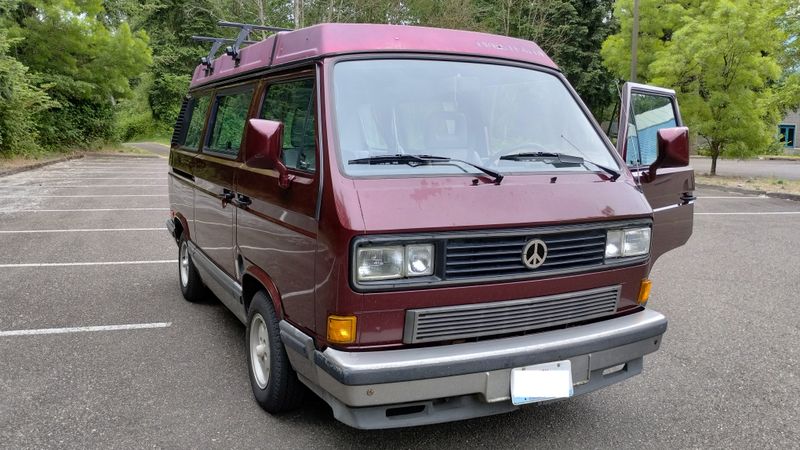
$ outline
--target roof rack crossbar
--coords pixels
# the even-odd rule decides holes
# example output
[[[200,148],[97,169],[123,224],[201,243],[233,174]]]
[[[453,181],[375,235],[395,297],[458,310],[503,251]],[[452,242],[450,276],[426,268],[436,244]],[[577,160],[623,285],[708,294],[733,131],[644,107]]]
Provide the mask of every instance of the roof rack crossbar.
[[[240,29],[239,33],[234,43],[225,49],[225,53],[233,58],[237,66],[240,59],[240,47],[253,31],[266,31],[275,33],[285,31],[291,31],[290,29],[278,27],[260,25],[240,23],[235,22],[219,21],[217,26],[236,28]]]
[[[201,58],[201,63],[205,68],[206,75],[210,75],[213,71],[212,63],[214,58],[222,45],[225,44],[235,43],[236,41],[232,39],[201,36],[192,36],[192,40],[203,42],[212,42],[212,45],[207,56]],[[254,41],[243,41],[243,43],[250,44],[254,43]]]
[[[234,43],[236,39],[222,38],[217,37],[195,36],[190,37],[194,40],[204,42],[215,42],[219,41],[223,43]],[[249,45],[257,42],[258,41],[246,40],[242,42]]]
[[[252,44],[256,42],[248,39],[250,35],[253,31],[265,31],[275,33],[293,30],[286,28],[233,22],[223,21],[219,21],[217,25],[223,27],[236,28],[240,29],[236,38],[234,39],[200,36],[192,36],[193,40],[205,42],[212,42],[211,49],[206,57],[201,58],[201,64],[205,66],[205,71],[206,75],[210,75],[213,71],[213,61],[217,53],[223,44],[228,44],[225,49],[225,53],[233,58],[237,67],[241,59],[240,50],[242,44]]]
[[[261,25],[240,23],[234,22],[223,21],[219,21],[217,25],[222,27],[247,28],[254,31],[267,31],[271,32],[292,31],[292,29],[288,28]]]

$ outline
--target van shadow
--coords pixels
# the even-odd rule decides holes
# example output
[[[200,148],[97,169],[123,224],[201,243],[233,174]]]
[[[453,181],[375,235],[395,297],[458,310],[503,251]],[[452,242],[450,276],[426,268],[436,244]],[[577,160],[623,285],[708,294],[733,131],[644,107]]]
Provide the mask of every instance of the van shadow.
[[[421,447],[460,448],[506,448],[519,447],[530,448],[533,443],[538,447],[578,445],[582,442],[580,435],[591,434],[591,430],[601,429],[607,418],[590,394],[562,402],[540,405],[529,405],[514,412],[460,421],[405,428],[378,430],[361,430],[352,428],[336,420],[330,408],[322,399],[310,392],[301,409],[272,417],[288,429],[304,434],[323,435],[332,438],[338,448],[417,448]]]

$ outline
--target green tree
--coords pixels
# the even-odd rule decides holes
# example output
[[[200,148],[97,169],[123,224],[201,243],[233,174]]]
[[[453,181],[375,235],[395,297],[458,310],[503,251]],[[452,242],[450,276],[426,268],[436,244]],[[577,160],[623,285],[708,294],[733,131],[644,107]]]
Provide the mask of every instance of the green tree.
[[[775,138],[775,125],[779,118],[779,111],[774,105],[774,86],[782,72],[777,59],[786,36],[779,27],[777,22],[780,15],[780,2],[741,0],[719,0],[703,4],[695,17],[687,17],[684,25],[673,34],[671,45],[657,52],[655,59],[648,67],[654,84],[674,87],[680,97],[682,112],[693,132],[705,139],[708,143],[712,159],[711,175],[715,175],[717,158],[724,153],[741,157],[756,153],[768,147]]]
[[[639,0],[639,13],[640,19],[637,50],[638,61],[637,72],[637,80],[647,80],[651,79],[650,66],[655,60],[659,52],[668,48],[672,43],[673,34],[684,25],[686,17],[695,15],[699,12],[697,8],[702,2],[698,0]],[[633,0],[618,0],[614,3],[613,14],[619,24],[619,28],[615,34],[609,36],[602,45],[601,54],[606,66],[620,79],[626,79],[630,78],[632,24],[633,20]]]
[[[534,41],[557,63],[567,78],[597,117],[601,118],[602,112],[614,99],[614,76],[604,65],[599,53],[602,43],[617,28],[611,13],[613,0],[542,0],[534,2],[519,0],[476,0],[477,16],[481,27],[486,31]]]
[[[4,21],[11,35],[19,37],[12,49],[18,60],[27,66],[34,75],[50,86],[48,93],[59,103],[59,107],[42,112],[37,119],[41,122],[39,142],[48,147],[58,148],[113,139],[114,105],[117,100],[131,95],[130,81],[144,71],[151,60],[146,34],[140,31],[134,33],[124,21],[114,28],[108,25],[106,12],[102,0],[25,0],[19,2]]]

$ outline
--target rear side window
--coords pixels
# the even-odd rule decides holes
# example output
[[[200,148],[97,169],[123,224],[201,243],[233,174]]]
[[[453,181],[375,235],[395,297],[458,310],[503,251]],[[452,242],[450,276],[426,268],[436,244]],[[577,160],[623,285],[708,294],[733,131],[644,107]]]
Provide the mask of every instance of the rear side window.
[[[282,154],[283,163],[288,167],[308,172],[316,172],[315,118],[314,113],[314,79],[305,79],[269,85],[261,113],[262,118],[284,123]]]
[[[208,150],[229,155],[234,157],[238,155],[253,91],[251,87],[250,89],[226,95],[218,95],[216,99],[216,109],[213,122],[209,127],[211,131],[207,146]]]
[[[182,146],[194,149],[198,148],[210,100],[209,96],[196,97],[191,99],[187,109],[187,115],[188,125]]]

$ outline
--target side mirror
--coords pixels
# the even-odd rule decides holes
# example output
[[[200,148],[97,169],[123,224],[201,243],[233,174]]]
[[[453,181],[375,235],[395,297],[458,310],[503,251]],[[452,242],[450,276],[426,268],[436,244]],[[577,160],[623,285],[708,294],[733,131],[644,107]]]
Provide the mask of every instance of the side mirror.
[[[285,189],[289,187],[294,177],[288,170],[281,157],[282,147],[283,123],[275,121],[260,119],[249,119],[246,126],[245,157],[245,164],[250,167],[262,169],[271,169],[278,172],[278,183],[280,187]]]
[[[689,150],[688,127],[676,127],[672,128],[664,128],[657,131],[657,159],[649,166],[648,181],[655,179],[657,170],[659,168],[684,167],[689,165]]]

